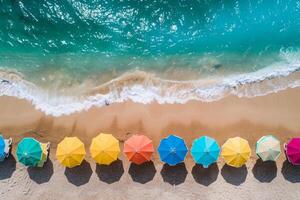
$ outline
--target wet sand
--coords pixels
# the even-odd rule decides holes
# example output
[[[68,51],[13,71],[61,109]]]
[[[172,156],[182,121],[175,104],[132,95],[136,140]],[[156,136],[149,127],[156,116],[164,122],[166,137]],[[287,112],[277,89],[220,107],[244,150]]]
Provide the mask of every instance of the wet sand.
[[[240,136],[248,140],[253,151],[256,141],[262,136],[271,133],[279,138],[282,144],[292,137],[300,136],[300,88],[295,88],[261,97],[251,98],[241,98],[230,96],[220,101],[208,103],[192,101],[186,104],[161,105],[154,103],[146,105],[129,102],[111,105],[65,116],[57,117],[47,116],[37,110],[28,102],[10,97],[0,97],[0,130],[5,137],[13,137],[15,147],[19,140],[26,136],[32,136],[43,142],[51,141],[51,161],[42,169],[25,169],[12,158],[0,164],[0,199],[65,199],[69,198],[82,200],[91,199],[218,199],[299,199],[300,168],[291,166],[286,160],[282,153],[277,163],[261,163],[253,152],[251,159],[246,166],[239,169],[233,169],[225,165],[222,159],[215,165],[206,170],[194,164],[189,154],[185,163],[176,167],[168,167],[159,161],[157,153],[154,154],[153,162],[140,166],[130,165],[123,156],[110,167],[96,166],[88,154],[83,165],[77,168],[65,170],[55,159],[55,151],[57,143],[65,136],[77,136],[85,143],[87,150],[92,138],[100,132],[112,133],[122,142],[133,134],[144,134],[150,136],[156,148],[161,138],[170,134],[175,134],[184,138],[190,148],[193,139],[205,135],[213,136],[222,145],[228,137]]]

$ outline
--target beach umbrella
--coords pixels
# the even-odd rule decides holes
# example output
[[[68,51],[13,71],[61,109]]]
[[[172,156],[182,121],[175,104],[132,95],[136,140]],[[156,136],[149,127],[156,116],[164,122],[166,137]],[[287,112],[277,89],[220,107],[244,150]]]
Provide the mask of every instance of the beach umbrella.
[[[37,166],[42,157],[42,148],[40,142],[39,142],[33,138],[23,138],[18,144],[16,152],[17,158],[19,162],[26,166]]]
[[[106,134],[102,133],[92,139],[92,142],[90,148],[90,152],[93,159],[99,164],[110,165],[112,162],[117,160],[120,153],[119,141],[112,135],[110,134]]]
[[[203,165],[204,168],[206,168],[213,163],[215,163],[217,160],[219,156],[220,152],[220,148],[217,142],[212,138],[207,136],[203,136],[193,141],[193,145],[192,143],[191,154],[194,160],[197,164],[199,164]]]
[[[300,165],[300,138],[292,138],[285,146],[286,155],[290,163],[292,163],[294,165]]]
[[[269,136],[264,136],[259,139],[256,144],[256,154],[264,161],[276,161],[279,156],[281,152],[280,146],[280,142],[278,139],[271,135],[267,135]]]
[[[228,139],[223,145],[222,148],[222,152],[221,154],[225,161],[229,166],[236,167],[236,168],[240,167],[245,164],[250,157],[251,155],[251,150],[248,141],[242,138],[238,137]]]
[[[80,165],[82,162],[86,153],[85,150],[84,144],[76,137],[66,137],[59,143],[57,147],[56,156],[60,163],[64,166],[70,168]]]
[[[3,137],[2,136],[1,134],[0,136],[0,161],[3,161],[4,160],[6,156],[5,149],[5,141]]]
[[[158,150],[161,161],[173,166],[184,161],[185,158],[188,151],[188,149],[183,139],[179,137],[174,135],[171,135],[166,138],[162,139],[159,145]]]
[[[151,160],[152,155],[154,151],[153,145],[151,140],[147,137],[143,135],[134,135],[125,141],[124,146],[124,153],[128,159],[130,161],[134,163],[139,165],[146,162]]]

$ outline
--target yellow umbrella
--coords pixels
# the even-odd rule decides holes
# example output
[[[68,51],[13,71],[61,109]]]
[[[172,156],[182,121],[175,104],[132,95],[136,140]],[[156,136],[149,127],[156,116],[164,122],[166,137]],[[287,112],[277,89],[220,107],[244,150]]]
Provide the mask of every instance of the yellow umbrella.
[[[80,165],[83,160],[86,153],[85,150],[84,144],[76,137],[66,137],[59,143],[57,147],[56,156],[60,163],[64,166],[70,168]]]
[[[221,154],[227,164],[233,167],[237,167],[236,168],[240,167],[245,164],[250,157],[251,155],[251,150],[249,146],[248,141],[244,139],[239,137],[234,137],[236,138],[231,138],[226,141],[223,145],[222,148],[222,152]]]
[[[119,141],[113,136],[110,134],[106,134],[102,133],[97,136],[98,137],[93,138],[90,148],[90,152],[93,159],[99,164],[101,164],[108,165],[117,160],[120,153]]]

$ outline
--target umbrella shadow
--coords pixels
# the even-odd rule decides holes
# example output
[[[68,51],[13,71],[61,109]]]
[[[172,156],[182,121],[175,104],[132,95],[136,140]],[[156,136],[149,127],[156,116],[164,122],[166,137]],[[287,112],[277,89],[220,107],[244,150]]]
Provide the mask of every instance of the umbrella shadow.
[[[144,184],[152,180],[153,180],[154,177],[156,173],[156,170],[153,162],[151,161],[147,162],[146,162],[140,165],[139,165],[132,163],[131,164],[128,173],[130,174],[133,181],[136,182],[143,184]]]
[[[89,182],[90,179],[93,172],[92,171],[90,164],[85,160],[82,161],[81,165],[80,165],[73,168],[66,168],[64,173],[68,181],[74,185],[79,186],[83,185]]]
[[[53,168],[53,164],[51,160],[49,159],[44,165],[43,167],[29,167],[28,166],[27,171],[31,180],[35,181],[36,183],[40,184],[48,182],[51,178],[54,172]]]
[[[252,170],[252,172],[254,176],[258,181],[262,182],[267,183],[271,182],[275,177],[276,179],[277,173],[277,167],[276,162],[272,161],[265,161],[265,162],[260,159],[258,159],[255,164]]]
[[[207,168],[205,168],[201,165],[197,164],[196,163],[192,169],[192,175],[195,181],[200,184],[205,186],[209,186],[211,184],[216,181],[219,173],[219,169],[217,164],[215,163],[211,165]]]
[[[124,173],[124,169],[123,164],[121,160],[117,160],[115,161],[109,165],[101,165],[97,164],[96,167],[96,173],[99,179],[100,180],[109,184],[119,181]]]
[[[299,183],[300,181],[300,166],[298,165],[293,165],[287,160],[285,160],[282,166],[281,172],[283,176],[285,179],[286,180],[292,183]]]
[[[244,164],[242,167],[238,168],[232,167],[226,164],[222,167],[221,172],[221,174],[225,180],[227,182],[233,185],[239,186],[241,184],[245,182],[248,172],[246,167]]]
[[[15,170],[16,170],[16,160],[14,156],[12,155],[9,156],[9,157],[2,162],[0,164],[0,180],[2,180],[10,178]]]
[[[174,166],[171,166],[167,164],[164,164],[162,169],[160,173],[164,181],[172,185],[178,185],[184,182],[187,176],[188,172],[184,163],[181,163]]]

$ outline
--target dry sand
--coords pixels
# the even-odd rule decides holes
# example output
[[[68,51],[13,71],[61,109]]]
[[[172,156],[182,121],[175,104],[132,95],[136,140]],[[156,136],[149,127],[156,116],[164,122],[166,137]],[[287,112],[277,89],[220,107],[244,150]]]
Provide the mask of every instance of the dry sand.
[[[193,140],[201,135],[208,135],[217,139],[221,146],[228,137],[241,136],[248,140],[253,151],[256,141],[262,136],[271,133],[276,136],[284,143],[291,137],[300,136],[300,89],[296,88],[265,96],[248,99],[246,98],[228,97],[218,102],[204,103],[192,101],[186,104],[160,105],[156,103],[145,105],[128,102],[120,104],[114,104],[100,108],[95,108],[68,116],[56,117],[46,116],[41,112],[37,110],[28,102],[10,97],[0,97],[0,130],[5,137],[13,137],[15,146],[20,139],[26,136],[32,136],[43,142],[51,141],[51,151],[50,160],[43,169],[27,169],[23,167],[12,157],[0,164],[0,199],[70,199],[74,200],[107,199],[227,199],[299,199],[300,193],[300,167],[293,167],[286,161],[283,153],[277,163],[263,163],[258,160],[254,153],[247,165],[239,169],[233,169],[227,166],[219,159],[218,164],[206,169],[194,164],[190,155],[186,159],[185,163],[174,167],[169,167],[160,162],[156,153],[152,162],[141,166],[131,165],[123,156],[111,166],[96,166],[88,154],[85,162],[79,167],[72,169],[65,169],[61,167],[55,158],[55,151],[57,143],[65,136],[77,136],[86,144],[87,150],[92,137],[101,132],[108,132],[113,134],[122,142],[133,134],[146,134],[153,140],[156,148],[161,138],[170,134],[175,134],[184,138],[190,147]]]

